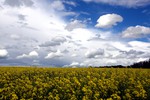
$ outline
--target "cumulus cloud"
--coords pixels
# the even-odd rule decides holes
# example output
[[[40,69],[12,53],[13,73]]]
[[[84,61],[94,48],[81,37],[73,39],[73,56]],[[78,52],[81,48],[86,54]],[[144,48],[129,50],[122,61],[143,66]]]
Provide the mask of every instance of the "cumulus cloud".
[[[116,24],[123,21],[123,17],[117,14],[107,14],[105,15],[100,16],[98,20],[97,21],[97,25],[96,23],[95,27],[100,28],[111,28],[113,26],[118,25]]]
[[[8,56],[8,51],[4,49],[0,49],[0,58],[4,58]]]
[[[27,58],[34,58],[39,56],[37,52],[35,51],[33,51],[28,54],[23,54],[19,56],[15,57],[18,59]]]
[[[85,57],[90,58],[95,58],[103,55],[104,54],[104,50],[102,49],[92,49],[94,50],[90,50],[85,53]]]
[[[59,36],[53,38],[49,41],[46,41],[46,42],[38,46],[43,47],[55,46],[60,45],[66,41],[66,38]]]
[[[56,51],[58,52],[52,52],[48,54],[45,58],[46,59],[58,58],[63,56],[63,53],[59,50]]]
[[[122,37],[127,38],[140,38],[150,34],[150,27],[147,27],[138,25],[136,26],[131,26],[127,28],[127,29],[122,32]]]
[[[73,61],[69,66],[79,66],[80,65],[79,62],[77,62]]]
[[[36,51],[33,51],[29,53],[29,56],[33,57],[36,56],[37,58],[38,54]]]
[[[77,20],[74,20],[72,21],[66,25],[65,29],[69,31],[72,31],[73,29],[80,28],[84,28],[85,26],[81,21]]]
[[[84,0],[82,1],[89,2],[102,3],[112,5],[122,6],[130,8],[134,8],[139,7],[146,6],[150,4],[150,1],[148,0]]]
[[[145,56],[150,54],[150,43],[149,42],[135,41],[132,41],[128,42],[128,44],[132,49],[145,52],[146,53],[147,53]]]
[[[132,50],[126,51],[120,51],[119,55],[116,56],[116,58],[126,58],[130,59],[137,58],[143,54],[144,54],[144,52],[131,49]]]

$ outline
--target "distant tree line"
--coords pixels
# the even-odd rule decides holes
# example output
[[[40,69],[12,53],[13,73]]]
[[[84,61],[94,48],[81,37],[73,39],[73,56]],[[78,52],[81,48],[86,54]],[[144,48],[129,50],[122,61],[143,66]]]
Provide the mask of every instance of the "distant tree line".
[[[111,66],[101,66],[97,67],[89,66],[89,68],[127,68],[127,66],[119,65],[115,65]]]
[[[134,68],[150,68],[150,59],[146,61],[140,61],[142,62],[135,63],[132,65],[131,65],[127,67]]]
[[[94,67],[95,68],[150,68],[150,59],[146,61],[143,61],[136,63],[133,64],[128,66],[117,65],[111,66],[104,66]],[[88,66],[92,68],[93,66]]]

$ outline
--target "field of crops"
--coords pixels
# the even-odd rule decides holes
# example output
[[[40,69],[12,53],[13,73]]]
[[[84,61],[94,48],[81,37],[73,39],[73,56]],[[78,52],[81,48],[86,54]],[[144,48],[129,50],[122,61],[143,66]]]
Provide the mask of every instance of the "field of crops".
[[[29,100],[132,100],[150,100],[150,70],[148,69],[131,69],[123,68],[125,69],[103,68],[15,68],[11,67],[7,68],[5,67],[1,67],[0,70],[0,100],[17,100],[19,99],[24,100],[28,99]]]

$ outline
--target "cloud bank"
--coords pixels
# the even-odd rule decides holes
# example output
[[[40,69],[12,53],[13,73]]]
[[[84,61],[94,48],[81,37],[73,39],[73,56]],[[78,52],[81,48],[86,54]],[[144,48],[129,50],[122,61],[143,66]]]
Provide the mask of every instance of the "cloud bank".
[[[131,26],[127,28],[127,29],[122,32],[122,37],[127,38],[140,38],[146,36],[150,34],[150,28],[148,27],[138,25],[136,26]]]

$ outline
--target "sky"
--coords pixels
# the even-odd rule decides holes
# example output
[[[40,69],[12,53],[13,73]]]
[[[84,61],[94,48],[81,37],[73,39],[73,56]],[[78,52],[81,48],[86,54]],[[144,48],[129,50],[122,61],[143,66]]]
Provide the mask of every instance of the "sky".
[[[30,66],[34,65],[39,66],[51,66],[66,67],[70,66],[72,67],[76,66],[80,67],[89,66],[101,66],[122,65],[126,66],[134,63],[150,59],[150,0],[0,0],[0,65],[7,66]]]

